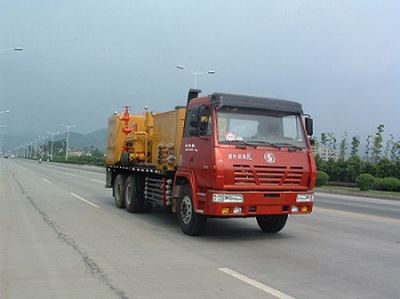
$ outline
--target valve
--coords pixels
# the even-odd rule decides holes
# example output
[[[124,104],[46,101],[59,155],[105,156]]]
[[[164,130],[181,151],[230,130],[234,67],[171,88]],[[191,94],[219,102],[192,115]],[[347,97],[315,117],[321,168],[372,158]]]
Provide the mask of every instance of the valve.
[[[124,106],[125,110],[123,114],[121,115],[120,120],[124,121],[125,125],[125,127],[121,130],[127,135],[132,132],[132,128],[129,127],[129,123],[130,117],[129,110],[130,106]]]

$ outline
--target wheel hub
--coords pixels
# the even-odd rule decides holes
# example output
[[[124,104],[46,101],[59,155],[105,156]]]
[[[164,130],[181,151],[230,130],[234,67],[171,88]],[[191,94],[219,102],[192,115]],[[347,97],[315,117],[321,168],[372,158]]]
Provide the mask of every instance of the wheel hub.
[[[187,196],[184,196],[181,202],[180,213],[181,218],[183,223],[186,224],[187,224],[191,221],[192,213],[192,203],[190,197],[186,195]]]
[[[125,195],[126,199],[125,197],[126,201],[125,199],[127,205],[129,206],[131,203],[132,198],[133,190],[132,186],[128,185],[126,191]]]

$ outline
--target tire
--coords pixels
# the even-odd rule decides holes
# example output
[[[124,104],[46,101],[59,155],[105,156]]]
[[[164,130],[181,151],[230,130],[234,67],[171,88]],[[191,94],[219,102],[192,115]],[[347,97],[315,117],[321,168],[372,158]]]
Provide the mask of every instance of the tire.
[[[113,187],[113,191],[114,199],[116,207],[120,208],[121,209],[125,208],[124,198],[125,196],[125,182],[126,176],[122,174],[118,174],[115,179]]]
[[[144,204],[144,197],[138,190],[137,186],[137,182],[134,175],[130,175],[126,180],[125,185],[125,189],[124,200],[125,206],[128,212],[133,213],[137,213],[141,212]]]
[[[184,233],[191,236],[196,236],[201,234],[204,230],[206,226],[206,218],[204,215],[196,214],[194,208],[191,189],[186,185],[182,187],[177,203],[177,214],[180,226],[183,232]]]
[[[263,232],[268,233],[277,233],[283,229],[287,221],[288,215],[286,214],[282,214],[284,215],[275,215],[257,216],[256,219],[259,226]]]

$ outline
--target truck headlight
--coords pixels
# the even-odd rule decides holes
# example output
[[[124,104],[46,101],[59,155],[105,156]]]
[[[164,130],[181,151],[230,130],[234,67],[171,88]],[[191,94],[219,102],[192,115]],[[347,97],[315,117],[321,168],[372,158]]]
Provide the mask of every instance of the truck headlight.
[[[296,198],[296,202],[312,202],[314,199],[314,195],[312,194],[298,194]]]
[[[244,199],[243,194],[215,194],[217,193],[213,194],[213,202],[226,203],[240,203],[244,201]]]

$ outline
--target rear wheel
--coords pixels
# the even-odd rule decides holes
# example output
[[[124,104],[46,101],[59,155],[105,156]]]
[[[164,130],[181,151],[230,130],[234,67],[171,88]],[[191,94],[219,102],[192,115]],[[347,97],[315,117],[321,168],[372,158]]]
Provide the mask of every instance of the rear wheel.
[[[134,175],[130,175],[126,180],[125,185],[125,193],[124,200],[125,206],[128,211],[129,212],[133,213],[137,213],[141,212],[144,204],[144,198],[142,193],[138,192],[137,183]]]
[[[178,200],[177,205],[177,214],[181,229],[186,234],[192,236],[200,235],[204,231],[206,224],[206,218],[204,215],[196,214],[194,208],[191,189],[187,185],[182,187]]]
[[[286,214],[282,214],[284,215],[275,215],[257,216],[256,219],[259,226],[263,232],[270,233],[277,233],[283,229],[287,221],[288,215]]]
[[[124,201],[125,189],[124,182],[125,184],[125,175],[121,174],[118,174],[115,179],[113,187],[113,192],[115,203],[116,206],[121,209],[125,207]]]

